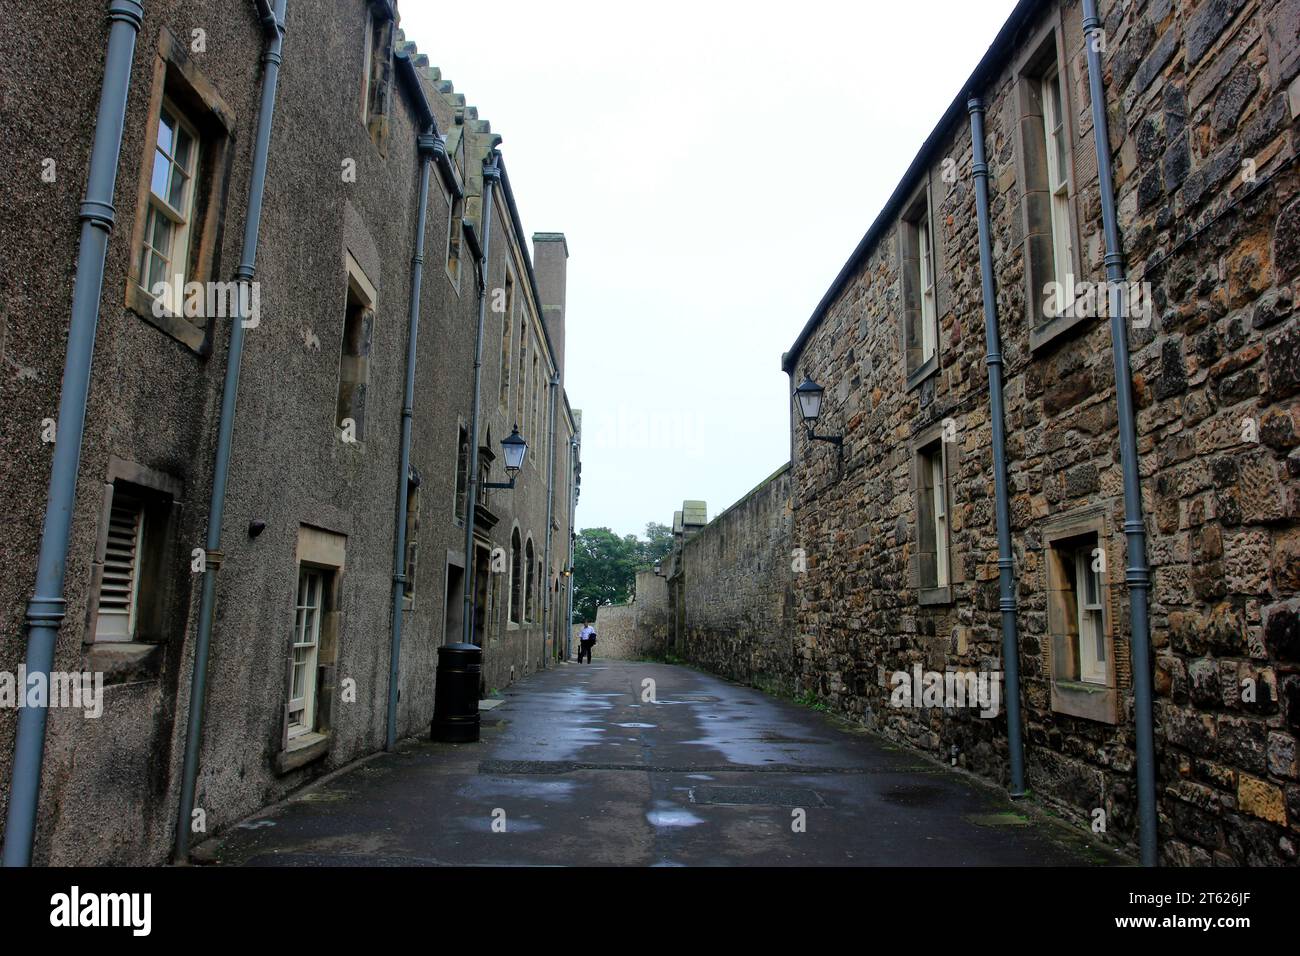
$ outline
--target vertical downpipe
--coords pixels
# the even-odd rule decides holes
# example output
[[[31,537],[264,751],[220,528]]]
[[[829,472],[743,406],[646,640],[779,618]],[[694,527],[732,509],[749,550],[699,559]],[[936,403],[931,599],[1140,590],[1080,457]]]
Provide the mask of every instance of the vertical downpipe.
[[[287,0],[276,0],[274,12],[262,21],[268,36],[263,58],[264,78],[253,150],[248,207],[244,227],[241,259],[235,276],[241,287],[236,320],[232,322],[221,404],[212,493],[208,514],[205,563],[190,698],[189,714],[173,860],[177,863],[186,863],[202,736],[206,689],[206,675],[215,607],[216,575],[221,562],[222,525],[238,393],[244,333],[244,312],[251,300],[246,288],[254,281],[257,248],[284,35]]]
[[[421,161],[417,221],[412,265],[405,386],[401,417],[400,460],[398,472],[389,674],[385,750],[392,751],[396,745],[400,663],[406,559],[407,494],[408,490],[413,407],[415,397],[417,350],[429,185],[436,151],[441,144],[433,128],[429,126],[417,138],[418,150]]]
[[[103,83],[97,113],[86,193],[79,212],[81,229],[50,482],[39,551],[34,592],[27,605],[28,639],[25,664],[28,680],[39,674],[48,682],[61,623],[65,615],[64,581],[107,248],[115,217],[113,202],[136,40],[145,11],[140,0],[112,0],[108,4],[109,35]],[[34,845],[48,710],[47,706],[28,706],[19,712],[3,851],[3,866],[29,866]]]
[[[968,101],[972,140],[972,172],[975,186],[989,385],[992,434],[1001,618],[1010,772],[1010,796],[1019,798],[1025,794],[1018,649],[1016,585],[1012,550],[1005,442],[1005,419],[1003,403],[1003,366],[996,304],[990,233],[988,182],[989,171],[985,155],[984,104],[978,96]]]
[[[1124,300],[1125,276],[1117,223],[1099,36],[1103,33],[1094,0],[1083,0],[1083,21],[1105,244],[1105,262],[1109,299],[1110,327],[1114,357],[1116,397],[1125,508],[1126,580],[1129,589],[1131,628],[1131,660],[1135,710],[1139,833],[1141,865],[1158,866],[1153,713],[1152,670],[1148,608],[1149,573],[1139,477],[1136,432],[1132,392],[1132,376]]]
[[[465,563],[463,606],[462,643],[473,644],[473,598],[475,585],[474,510],[478,487],[478,459],[480,400],[483,339],[486,318],[488,274],[490,265],[490,245],[494,192],[494,187],[501,177],[495,151],[484,161],[482,177],[482,231],[481,258],[478,280],[479,290],[479,312],[476,330],[470,434],[465,530]]]

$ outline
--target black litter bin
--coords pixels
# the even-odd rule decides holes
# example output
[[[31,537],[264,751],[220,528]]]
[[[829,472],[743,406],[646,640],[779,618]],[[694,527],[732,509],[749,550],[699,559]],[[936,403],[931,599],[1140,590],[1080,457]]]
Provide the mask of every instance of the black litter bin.
[[[482,650],[475,644],[455,643],[439,647],[434,712],[430,739],[441,742],[473,742],[480,740],[480,717],[478,709]]]

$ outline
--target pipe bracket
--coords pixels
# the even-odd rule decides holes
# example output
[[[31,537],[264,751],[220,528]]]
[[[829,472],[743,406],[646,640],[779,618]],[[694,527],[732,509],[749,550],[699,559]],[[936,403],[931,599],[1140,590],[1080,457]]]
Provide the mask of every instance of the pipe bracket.
[[[29,600],[26,611],[26,619],[29,625],[33,627],[45,626],[57,629],[66,615],[66,601],[60,596],[39,596],[35,595]]]
[[[79,217],[83,221],[106,232],[111,233],[115,223],[115,208],[111,201],[103,201],[87,198],[82,201],[79,210]]]
[[[129,24],[138,31],[143,21],[144,11],[143,3],[139,0],[110,0],[108,11],[108,20],[113,21],[121,21]]]

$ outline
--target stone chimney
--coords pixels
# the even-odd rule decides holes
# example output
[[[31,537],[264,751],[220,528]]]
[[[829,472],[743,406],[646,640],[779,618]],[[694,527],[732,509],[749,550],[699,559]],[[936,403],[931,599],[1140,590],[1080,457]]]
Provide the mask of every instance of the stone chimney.
[[[565,310],[567,261],[568,255],[567,242],[563,233],[538,232],[532,235],[534,266],[545,326],[555,351],[555,358],[563,387],[565,360]]]

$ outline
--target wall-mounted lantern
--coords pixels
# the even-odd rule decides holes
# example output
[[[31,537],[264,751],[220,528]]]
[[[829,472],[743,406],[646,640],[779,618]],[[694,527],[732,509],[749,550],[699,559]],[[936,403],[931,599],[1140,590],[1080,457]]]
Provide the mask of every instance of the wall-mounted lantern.
[[[796,388],[794,393],[806,430],[807,437],[811,440],[827,441],[842,449],[843,436],[821,435],[816,434],[814,429],[821,412],[824,393],[824,388],[806,377],[803,383]]]
[[[509,436],[501,442],[504,453],[506,471],[510,477],[509,482],[483,482],[482,487],[492,489],[514,489],[517,475],[522,466],[527,449],[527,442],[519,433],[516,425]]]
[[[662,565],[661,561],[656,561],[653,566],[654,574],[657,576],[663,577],[665,576],[662,570]]]

